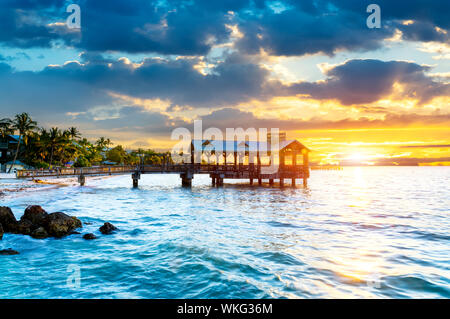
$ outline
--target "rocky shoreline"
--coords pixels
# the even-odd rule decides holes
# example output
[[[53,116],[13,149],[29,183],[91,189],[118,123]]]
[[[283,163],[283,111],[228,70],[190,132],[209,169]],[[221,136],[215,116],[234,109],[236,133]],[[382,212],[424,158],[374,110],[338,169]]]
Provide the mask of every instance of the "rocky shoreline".
[[[41,206],[33,205],[27,207],[22,217],[18,221],[15,217],[12,211],[9,207],[0,207],[0,239],[1,241],[5,233],[28,235],[36,239],[43,239],[51,237],[56,238],[60,238],[74,234],[80,234],[76,229],[83,228],[82,223],[77,217],[71,216],[61,212],[47,213]],[[98,229],[103,234],[110,234],[118,229],[110,223],[107,222]],[[14,255],[19,252],[10,249],[0,250],[0,255]],[[84,239],[90,240],[98,238],[94,234],[88,233],[83,236]]]

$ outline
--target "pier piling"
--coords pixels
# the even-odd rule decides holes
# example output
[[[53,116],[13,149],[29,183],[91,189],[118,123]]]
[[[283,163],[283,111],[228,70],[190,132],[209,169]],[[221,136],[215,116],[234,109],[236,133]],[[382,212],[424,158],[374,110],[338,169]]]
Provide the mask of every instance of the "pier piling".
[[[133,186],[133,188],[138,188],[140,176],[140,172],[136,172],[132,174]]]
[[[80,185],[81,186],[85,186],[86,179],[85,175],[82,174],[78,176],[78,181]]]
[[[193,176],[191,173],[183,173],[185,174],[180,174],[180,176],[182,180],[182,187],[190,187],[192,186],[192,182]]]

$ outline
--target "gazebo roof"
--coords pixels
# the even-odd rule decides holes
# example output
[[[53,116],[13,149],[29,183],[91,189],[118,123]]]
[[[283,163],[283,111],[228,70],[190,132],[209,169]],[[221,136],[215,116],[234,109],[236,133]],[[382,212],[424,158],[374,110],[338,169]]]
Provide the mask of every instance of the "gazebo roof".
[[[264,152],[277,151],[279,152],[289,147],[294,147],[300,150],[305,150],[308,152],[312,151],[297,140],[290,140],[280,141],[280,142],[277,148],[273,149],[271,143],[267,142],[253,141],[241,141],[219,140],[197,140],[193,139],[191,144],[195,150],[209,151],[213,150],[215,151],[230,152],[239,152],[243,151],[250,152]]]

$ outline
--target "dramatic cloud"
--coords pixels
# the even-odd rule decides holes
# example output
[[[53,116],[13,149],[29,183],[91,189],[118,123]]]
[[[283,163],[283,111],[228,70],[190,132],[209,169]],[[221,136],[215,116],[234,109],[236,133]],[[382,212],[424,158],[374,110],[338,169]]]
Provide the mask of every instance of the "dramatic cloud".
[[[60,21],[64,21],[68,15],[65,11],[66,1],[60,0],[46,0],[42,1],[22,0],[17,1],[13,0],[5,0],[0,3],[0,43],[10,47],[26,48],[41,47],[51,47],[59,40],[71,45],[75,35],[64,26],[55,22]]]
[[[382,46],[382,40],[391,37],[398,27],[403,33],[405,39],[417,41],[448,41],[449,24],[447,14],[450,9],[448,0],[427,1],[415,0],[407,3],[383,0],[376,2],[382,7],[382,29],[369,29],[366,25],[367,13],[366,8],[371,1],[306,0],[302,1],[284,0],[277,1],[247,0],[218,1],[202,0],[183,0],[151,1],[145,0],[73,1],[81,6],[81,32],[66,29],[64,23],[68,15],[65,10],[70,1],[52,0],[38,1],[24,0],[19,1],[5,0],[0,3],[0,42],[6,46],[23,48],[40,47],[50,47],[62,42],[83,50],[192,55],[205,55],[215,46],[229,42],[232,32],[229,26],[237,26],[243,36],[237,43],[237,48],[244,52],[259,53],[261,48],[275,55],[300,55],[318,53],[333,54],[340,50],[372,50]],[[415,23],[402,24],[406,20],[411,20]]]
[[[256,117],[253,113],[240,111],[235,109],[225,108],[226,109],[217,110],[206,116],[202,117],[204,128],[211,127],[217,127],[223,130],[227,128],[239,127],[246,128],[250,127],[261,128],[278,128],[285,131],[298,130],[323,129],[361,129],[389,127],[406,127],[412,125],[423,125],[427,126],[440,125],[450,125],[450,114],[442,115],[394,114],[387,114],[384,119],[370,119],[366,117],[361,117],[357,119],[346,119],[334,121],[324,120],[317,118],[306,120],[262,119]]]
[[[39,72],[15,72],[6,64],[0,64],[0,82],[4,83],[0,88],[0,105],[4,111],[12,111],[18,108],[25,111],[36,111],[44,107],[49,111],[80,112],[97,105],[111,105],[113,98],[111,94],[131,96],[135,98],[170,100],[173,105],[200,107],[218,107],[243,102],[256,97],[263,98],[266,94],[265,89],[268,72],[250,60],[236,54],[228,55],[223,62],[217,64],[206,74],[200,73],[195,66],[201,61],[196,58],[188,59],[166,60],[158,58],[150,58],[143,60],[141,64],[134,64],[125,58],[117,60],[107,60],[98,55],[82,55],[81,62],[69,62],[61,66],[50,66]]]
[[[86,112],[92,109],[110,109],[112,113],[129,103],[139,106],[143,99],[167,101],[166,110],[181,107],[197,108],[202,107],[211,109],[240,104],[254,100],[265,101],[274,97],[301,94],[320,100],[338,100],[345,105],[371,103],[387,97],[392,93],[395,85],[402,86],[402,97],[409,97],[424,103],[436,97],[449,95],[450,84],[436,82],[425,74],[429,67],[407,62],[395,61],[385,62],[377,60],[352,60],[326,70],[328,78],[324,81],[314,82],[303,82],[287,85],[275,80],[269,80],[269,71],[259,65],[258,61],[236,54],[227,55],[223,61],[209,67],[206,74],[197,69],[202,61],[198,58],[172,59],[148,58],[137,64],[123,57],[117,60],[105,59],[102,55],[92,54],[83,54],[80,61],[69,62],[61,66],[50,66],[39,72],[15,71],[7,64],[0,62],[0,97],[0,106],[5,113],[12,113],[18,109],[32,113],[47,112],[64,114]],[[376,107],[372,109],[384,113],[385,109]],[[365,106],[360,106],[360,110],[364,111]]]
[[[174,127],[192,128],[192,119],[203,118],[204,127],[277,127],[286,131],[424,126],[449,127],[448,102],[450,87],[445,60],[450,39],[449,0],[412,0],[408,2],[380,0],[382,28],[370,29],[366,26],[368,0],[236,0],[222,1],[200,0],[114,0],[106,1],[84,0],[2,0],[0,6],[0,117],[12,116],[18,112],[28,112],[44,126],[78,126],[92,138],[100,134],[131,143],[146,144],[155,136],[167,138]],[[81,30],[68,29],[65,23],[67,17],[66,6],[74,2],[81,6]],[[432,60],[433,54],[439,54],[440,60]],[[448,143],[444,139],[432,144]]]
[[[343,104],[347,105],[369,103],[377,101],[392,94],[394,89],[394,84],[400,85],[402,90],[401,98],[409,98],[418,99],[420,103],[425,103],[438,96],[447,96],[450,92],[450,85],[445,83],[435,82],[432,77],[427,76],[425,73],[431,69],[427,66],[423,66],[410,62],[397,61],[363,60],[358,59],[348,61],[343,64],[336,66],[326,70],[327,80],[313,83],[300,83],[292,86],[293,92],[308,94],[315,99],[337,99]]]
[[[450,29],[450,22],[448,18],[448,13],[450,10],[450,2],[446,0],[435,0],[431,1],[427,0],[410,0],[406,2],[401,1],[383,0],[378,0],[374,2],[373,0],[318,0],[321,2],[327,2],[340,9],[355,12],[359,12],[361,8],[366,8],[371,3],[376,3],[381,7],[383,20],[412,20],[428,22],[441,28],[446,29]]]
[[[339,50],[357,50],[364,51],[376,49],[381,47],[383,39],[391,37],[394,33],[394,29],[386,26],[381,29],[373,30],[367,28],[366,23],[367,15],[362,7],[360,12],[339,11],[324,5],[317,6],[311,4],[313,9],[309,11],[301,10],[305,7],[293,7],[281,12],[274,11],[270,8],[266,8],[257,14],[241,15],[243,20],[238,25],[245,36],[237,42],[238,48],[246,52],[257,53],[262,49],[273,55],[291,56],[308,54],[321,53],[332,55]]]

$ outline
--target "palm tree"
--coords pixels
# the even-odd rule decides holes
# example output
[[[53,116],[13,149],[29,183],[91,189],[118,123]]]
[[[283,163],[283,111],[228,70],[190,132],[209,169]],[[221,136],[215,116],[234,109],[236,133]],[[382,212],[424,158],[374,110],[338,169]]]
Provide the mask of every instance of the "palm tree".
[[[74,140],[80,137],[81,137],[81,135],[79,131],[76,127],[71,127],[67,130],[68,134],[72,140]]]
[[[48,143],[51,149],[50,162],[50,167],[54,166],[53,165],[53,157],[55,149],[56,148],[61,136],[61,130],[56,127],[54,127],[50,129],[48,139]]]
[[[103,138],[105,137],[100,137],[96,142],[97,147],[102,151],[104,151],[106,147],[107,147],[112,144],[109,138],[107,139]]]
[[[40,157],[45,162],[48,156],[48,149],[47,147],[49,143],[49,133],[45,128],[41,128],[40,130],[40,134],[36,134],[38,135],[36,140],[36,147],[38,148]]]
[[[5,119],[0,119],[0,134],[2,138],[6,138],[5,137],[14,133],[14,129],[12,127],[12,121],[8,118],[3,118]]]
[[[23,138],[24,142],[24,144],[27,144],[27,138],[30,133],[37,128],[37,122],[33,121],[29,114],[27,113],[23,113],[16,115],[13,121],[12,122],[12,128],[19,131],[19,138],[18,140],[16,152],[14,158],[13,163],[10,167],[8,173],[10,173],[12,169],[12,168],[15,164],[17,159],[22,138]]]

